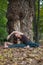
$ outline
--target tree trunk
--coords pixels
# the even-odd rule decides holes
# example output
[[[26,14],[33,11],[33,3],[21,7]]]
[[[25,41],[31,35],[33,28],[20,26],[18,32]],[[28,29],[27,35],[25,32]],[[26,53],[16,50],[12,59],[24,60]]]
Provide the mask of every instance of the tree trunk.
[[[8,0],[9,2],[7,12],[7,17],[8,21],[7,24],[7,28],[9,35],[13,30],[17,30],[23,32],[28,38],[29,36],[32,41],[33,39],[33,33],[32,28],[32,24],[34,13],[34,0]]]

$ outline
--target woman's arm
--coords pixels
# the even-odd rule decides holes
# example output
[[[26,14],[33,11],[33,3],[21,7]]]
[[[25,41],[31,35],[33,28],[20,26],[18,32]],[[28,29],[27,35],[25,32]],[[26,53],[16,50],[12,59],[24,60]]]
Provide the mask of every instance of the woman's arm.
[[[13,35],[15,31],[12,32],[12,33],[7,36],[7,40]]]

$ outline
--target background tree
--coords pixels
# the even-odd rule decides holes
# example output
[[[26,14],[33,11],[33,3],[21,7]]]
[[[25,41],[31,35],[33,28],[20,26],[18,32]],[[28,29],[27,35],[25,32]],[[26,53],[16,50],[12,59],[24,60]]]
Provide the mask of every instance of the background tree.
[[[17,29],[18,30],[19,29],[19,31],[22,31],[25,32],[26,35],[28,36],[29,35],[29,36],[32,36],[31,38],[33,39],[33,35],[35,34],[31,32],[33,35],[30,34],[30,31],[33,31],[34,32],[31,25],[28,25],[29,23],[32,24],[33,22],[30,22],[29,18],[28,17],[30,17],[31,14],[30,13],[32,12],[30,10],[32,10],[33,9],[33,12],[34,12],[33,14],[34,14],[35,12],[34,12],[34,3],[33,6],[32,6],[33,8],[31,8],[30,3],[32,4],[31,2],[28,2],[28,5],[24,6],[23,5],[25,5],[25,4],[22,5],[22,10],[20,10],[21,11],[23,10],[23,12],[24,12],[24,10],[26,10],[27,11],[26,9],[28,9],[29,10],[28,13],[26,12],[25,15],[24,15],[24,13],[23,13],[23,15],[22,15],[22,13],[20,13],[21,15],[15,17],[14,22],[15,24],[13,24],[15,26],[13,27],[13,31],[14,29],[16,30]],[[0,42],[4,41],[4,39],[7,37],[8,33],[7,33],[6,24],[8,22],[6,18],[6,12],[7,12],[7,4],[10,7],[11,5],[10,4],[11,2],[10,3],[7,0],[0,0]],[[38,18],[38,0],[36,0],[36,1],[34,0],[36,4],[35,8],[36,7],[36,22],[38,22],[37,26],[38,25],[38,37],[39,37],[39,42],[40,40],[43,40],[43,1],[42,0],[40,0],[40,21],[37,21],[37,18]],[[24,7],[28,7],[26,9],[23,9]],[[27,2],[28,0],[25,0],[26,2],[25,3],[27,4]],[[19,18],[19,19],[16,20],[16,18]],[[34,28],[37,27],[34,25]],[[15,21],[19,21],[17,23]],[[21,25],[21,21],[22,21],[22,25]],[[34,24],[36,24],[34,20]],[[29,34],[27,35],[28,32],[29,32]],[[21,27],[24,27],[21,29]],[[28,14],[27,16],[26,14]],[[17,26],[19,27],[17,28]],[[26,29],[27,27],[28,29]],[[23,28],[24,30],[22,30]],[[34,30],[36,30],[35,28]],[[24,16],[22,17],[22,16]],[[21,20],[21,19],[23,19]],[[29,22],[27,23],[27,22]],[[16,26],[16,25],[18,25]],[[13,1],[13,0],[12,0]],[[33,1],[33,0],[32,0]],[[24,3],[24,2],[23,2]],[[9,4],[8,3],[9,3]],[[20,3],[21,4],[21,3]],[[29,5],[29,6],[28,5]],[[17,10],[18,11],[18,10]],[[22,15],[22,16],[21,15]],[[26,16],[25,16],[26,15]],[[29,16],[28,15],[29,15]],[[33,15],[34,16],[34,15]],[[20,17],[20,18],[19,17]],[[11,24],[10,24],[11,25]],[[21,25],[21,26],[20,25]],[[30,26],[30,27],[29,26]],[[29,28],[28,27],[29,27]],[[24,28],[25,28],[25,29]],[[43,41],[42,42],[43,42]]]
[[[39,42],[41,40],[43,40],[43,0],[38,0],[40,1],[37,0],[36,3],[36,18],[38,29],[38,38]]]
[[[35,5],[35,9],[34,7],[35,13],[35,15],[33,24],[34,36],[35,42],[39,42],[42,41],[41,43],[43,43],[43,40],[42,42],[43,38],[43,22],[42,24],[43,20],[43,13],[42,15],[43,11],[43,0],[36,0]]]
[[[0,0],[0,42],[3,42],[4,38],[5,39],[7,35],[6,26],[7,21],[6,17],[7,5],[7,0]]]
[[[32,27],[32,23],[34,15],[34,2],[36,1],[32,0],[8,0],[9,4],[8,3],[7,16],[8,22],[7,23],[8,33],[10,33],[14,30],[17,30],[23,32],[28,38],[29,36],[32,41],[33,39],[33,34]]]

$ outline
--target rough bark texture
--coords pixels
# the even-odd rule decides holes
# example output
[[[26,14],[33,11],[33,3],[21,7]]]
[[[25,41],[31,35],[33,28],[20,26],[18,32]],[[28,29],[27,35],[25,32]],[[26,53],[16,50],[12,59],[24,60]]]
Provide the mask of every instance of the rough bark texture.
[[[7,13],[8,22],[7,23],[8,33],[10,33],[14,30],[17,30],[23,32],[28,38],[29,36],[32,41],[33,39],[33,35],[32,28],[32,24],[34,13],[34,0],[8,0],[9,2],[8,6]]]
[[[10,48],[6,49],[0,48],[0,65],[43,65],[43,47],[38,47],[40,48],[11,48],[13,49]]]

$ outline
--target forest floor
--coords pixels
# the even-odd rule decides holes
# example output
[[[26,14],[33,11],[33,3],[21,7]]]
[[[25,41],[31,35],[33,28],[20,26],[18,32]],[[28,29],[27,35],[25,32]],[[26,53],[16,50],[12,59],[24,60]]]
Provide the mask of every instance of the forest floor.
[[[0,65],[43,65],[43,46],[36,48],[9,48],[3,49],[5,48],[0,48]]]

